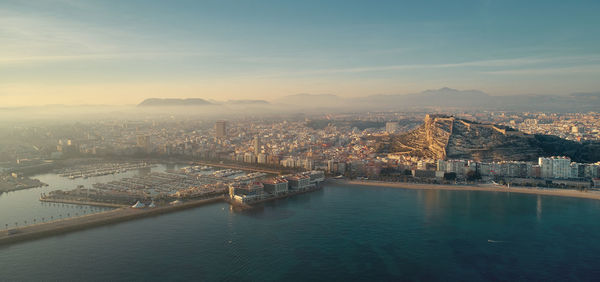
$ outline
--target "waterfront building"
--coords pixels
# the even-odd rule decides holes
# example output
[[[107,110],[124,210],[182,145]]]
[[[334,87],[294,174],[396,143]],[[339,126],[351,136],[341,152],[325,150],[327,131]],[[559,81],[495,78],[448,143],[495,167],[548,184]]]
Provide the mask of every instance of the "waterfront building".
[[[570,165],[570,178],[578,178],[583,177],[584,173],[584,167],[586,167],[582,164],[576,163],[577,162],[572,162]]]
[[[328,160],[327,163],[327,172],[329,173],[333,173],[335,172],[334,168],[335,162],[334,160]]]
[[[308,188],[310,185],[310,177],[306,175],[292,175],[285,178],[288,180],[289,184],[289,189],[292,190],[302,190]]]
[[[570,158],[566,157],[552,157],[552,172],[553,178],[560,178],[565,179],[570,177],[571,170],[570,166],[571,162]]]
[[[586,164],[584,168],[584,177],[589,178],[597,178],[599,175],[599,168],[600,166],[597,164]]]
[[[264,191],[273,195],[279,195],[287,193],[288,189],[288,182],[286,179],[279,177],[275,178],[273,178],[262,181],[264,187]]]
[[[479,175],[485,176],[489,176],[491,173],[492,168],[490,164],[488,163],[479,163],[478,167],[477,165],[477,171],[481,174]]]
[[[414,170],[414,168],[411,172],[413,177],[418,178],[435,178],[436,176],[436,171],[428,170],[422,170],[418,169]]]
[[[538,165],[531,165],[531,171],[529,175],[529,177],[536,178],[540,178],[541,176],[541,167]]]
[[[325,180],[325,176],[323,171],[317,170],[311,170],[313,171],[304,172],[303,175],[309,176],[310,179],[309,180],[311,185],[319,185]]]
[[[229,195],[231,199],[244,203],[252,202],[263,199],[264,193],[264,185],[260,182],[253,182],[248,184],[236,183],[230,184],[229,189]]]
[[[538,160],[538,164],[540,167],[541,173],[540,173],[542,178],[552,178],[553,176],[553,162],[552,158],[540,157]]]
[[[436,161],[437,165],[437,169],[435,170],[440,171],[444,171],[445,173],[446,169],[446,161],[441,159],[440,159]]]

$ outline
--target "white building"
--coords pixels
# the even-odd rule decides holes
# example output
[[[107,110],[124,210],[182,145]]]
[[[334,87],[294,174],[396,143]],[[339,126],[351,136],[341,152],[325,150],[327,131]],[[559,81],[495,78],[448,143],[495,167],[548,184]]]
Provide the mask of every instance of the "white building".
[[[552,178],[553,176],[553,162],[552,158],[539,157],[538,161],[538,165],[540,166],[541,171],[540,173],[542,178]]]
[[[553,178],[561,178],[563,179],[570,178],[571,174],[571,165],[570,167],[571,162],[570,158],[566,157],[552,157],[553,162],[552,163],[552,172]]]

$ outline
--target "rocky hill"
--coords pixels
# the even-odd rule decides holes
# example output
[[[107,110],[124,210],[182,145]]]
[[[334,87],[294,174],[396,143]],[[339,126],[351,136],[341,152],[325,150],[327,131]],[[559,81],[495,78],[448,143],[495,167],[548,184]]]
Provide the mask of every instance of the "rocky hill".
[[[491,124],[484,124],[442,115],[427,115],[423,124],[414,130],[405,134],[380,138],[376,144],[378,152],[388,152],[399,153],[412,156],[427,157],[437,159],[471,159],[481,161],[535,161],[539,156],[566,155],[576,161],[585,162],[594,162],[600,160],[600,143],[596,142],[581,143],[567,140],[554,136],[525,134],[508,127]]]

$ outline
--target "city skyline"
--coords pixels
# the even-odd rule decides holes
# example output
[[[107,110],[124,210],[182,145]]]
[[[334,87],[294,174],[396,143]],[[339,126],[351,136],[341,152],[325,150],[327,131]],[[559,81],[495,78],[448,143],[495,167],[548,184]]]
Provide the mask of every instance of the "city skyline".
[[[55,104],[136,104],[147,98],[198,98],[219,100],[240,99],[258,99],[273,100],[298,93],[331,94],[346,98],[383,94],[407,94],[444,87],[481,90],[492,95],[539,94],[566,94],[576,92],[598,92],[600,68],[600,39],[595,35],[595,13],[599,4],[592,1],[569,3],[542,1],[462,1],[458,4],[435,1],[428,3],[386,1],[377,4],[344,1],[288,3],[273,1],[249,2],[224,1],[128,2],[73,1],[59,0],[32,2],[7,1],[0,5],[0,83],[0,95],[6,107],[15,106]]]

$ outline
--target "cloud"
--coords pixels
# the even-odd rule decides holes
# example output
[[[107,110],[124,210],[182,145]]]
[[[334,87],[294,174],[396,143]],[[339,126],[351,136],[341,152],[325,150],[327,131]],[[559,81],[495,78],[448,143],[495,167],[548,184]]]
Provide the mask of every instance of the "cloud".
[[[19,64],[52,62],[75,61],[113,60],[117,59],[121,60],[126,59],[146,59],[169,58],[194,57],[207,56],[215,56],[220,54],[205,52],[132,52],[130,53],[94,53],[65,55],[50,55],[30,56],[0,57],[0,65]]]
[[[316,75],[337,74],[360,73],[376,72],[397,71],[437,69],[468,68],[495,68],[518,67],[537,65],[548,65],[567,64],[578,65],[593,62],[600,62],[600,56],[596,55],[590,55],[586,56],[575,56],[553,57],[527,57],[502,59],[486,60],[468,61],[456,63],[426,64],[413,64],[395,65],[373,66],[350,67],[346,68],[319,69],[303,71],[273,74],[266,77],[272,76],[275,77],[289,75]],[[498,74],[504,70],[497,70]],[[486,73],[492,73],[495,71],[489,71]]]
[[[562,67],[533,68],[523,69],[511,69],[507,70],[487,71],[481,73],[495,75],[549,75],[562,74],[560,75],[569,74],[596,73],[600,73],[600,65],[595,64],[593,65]]]

